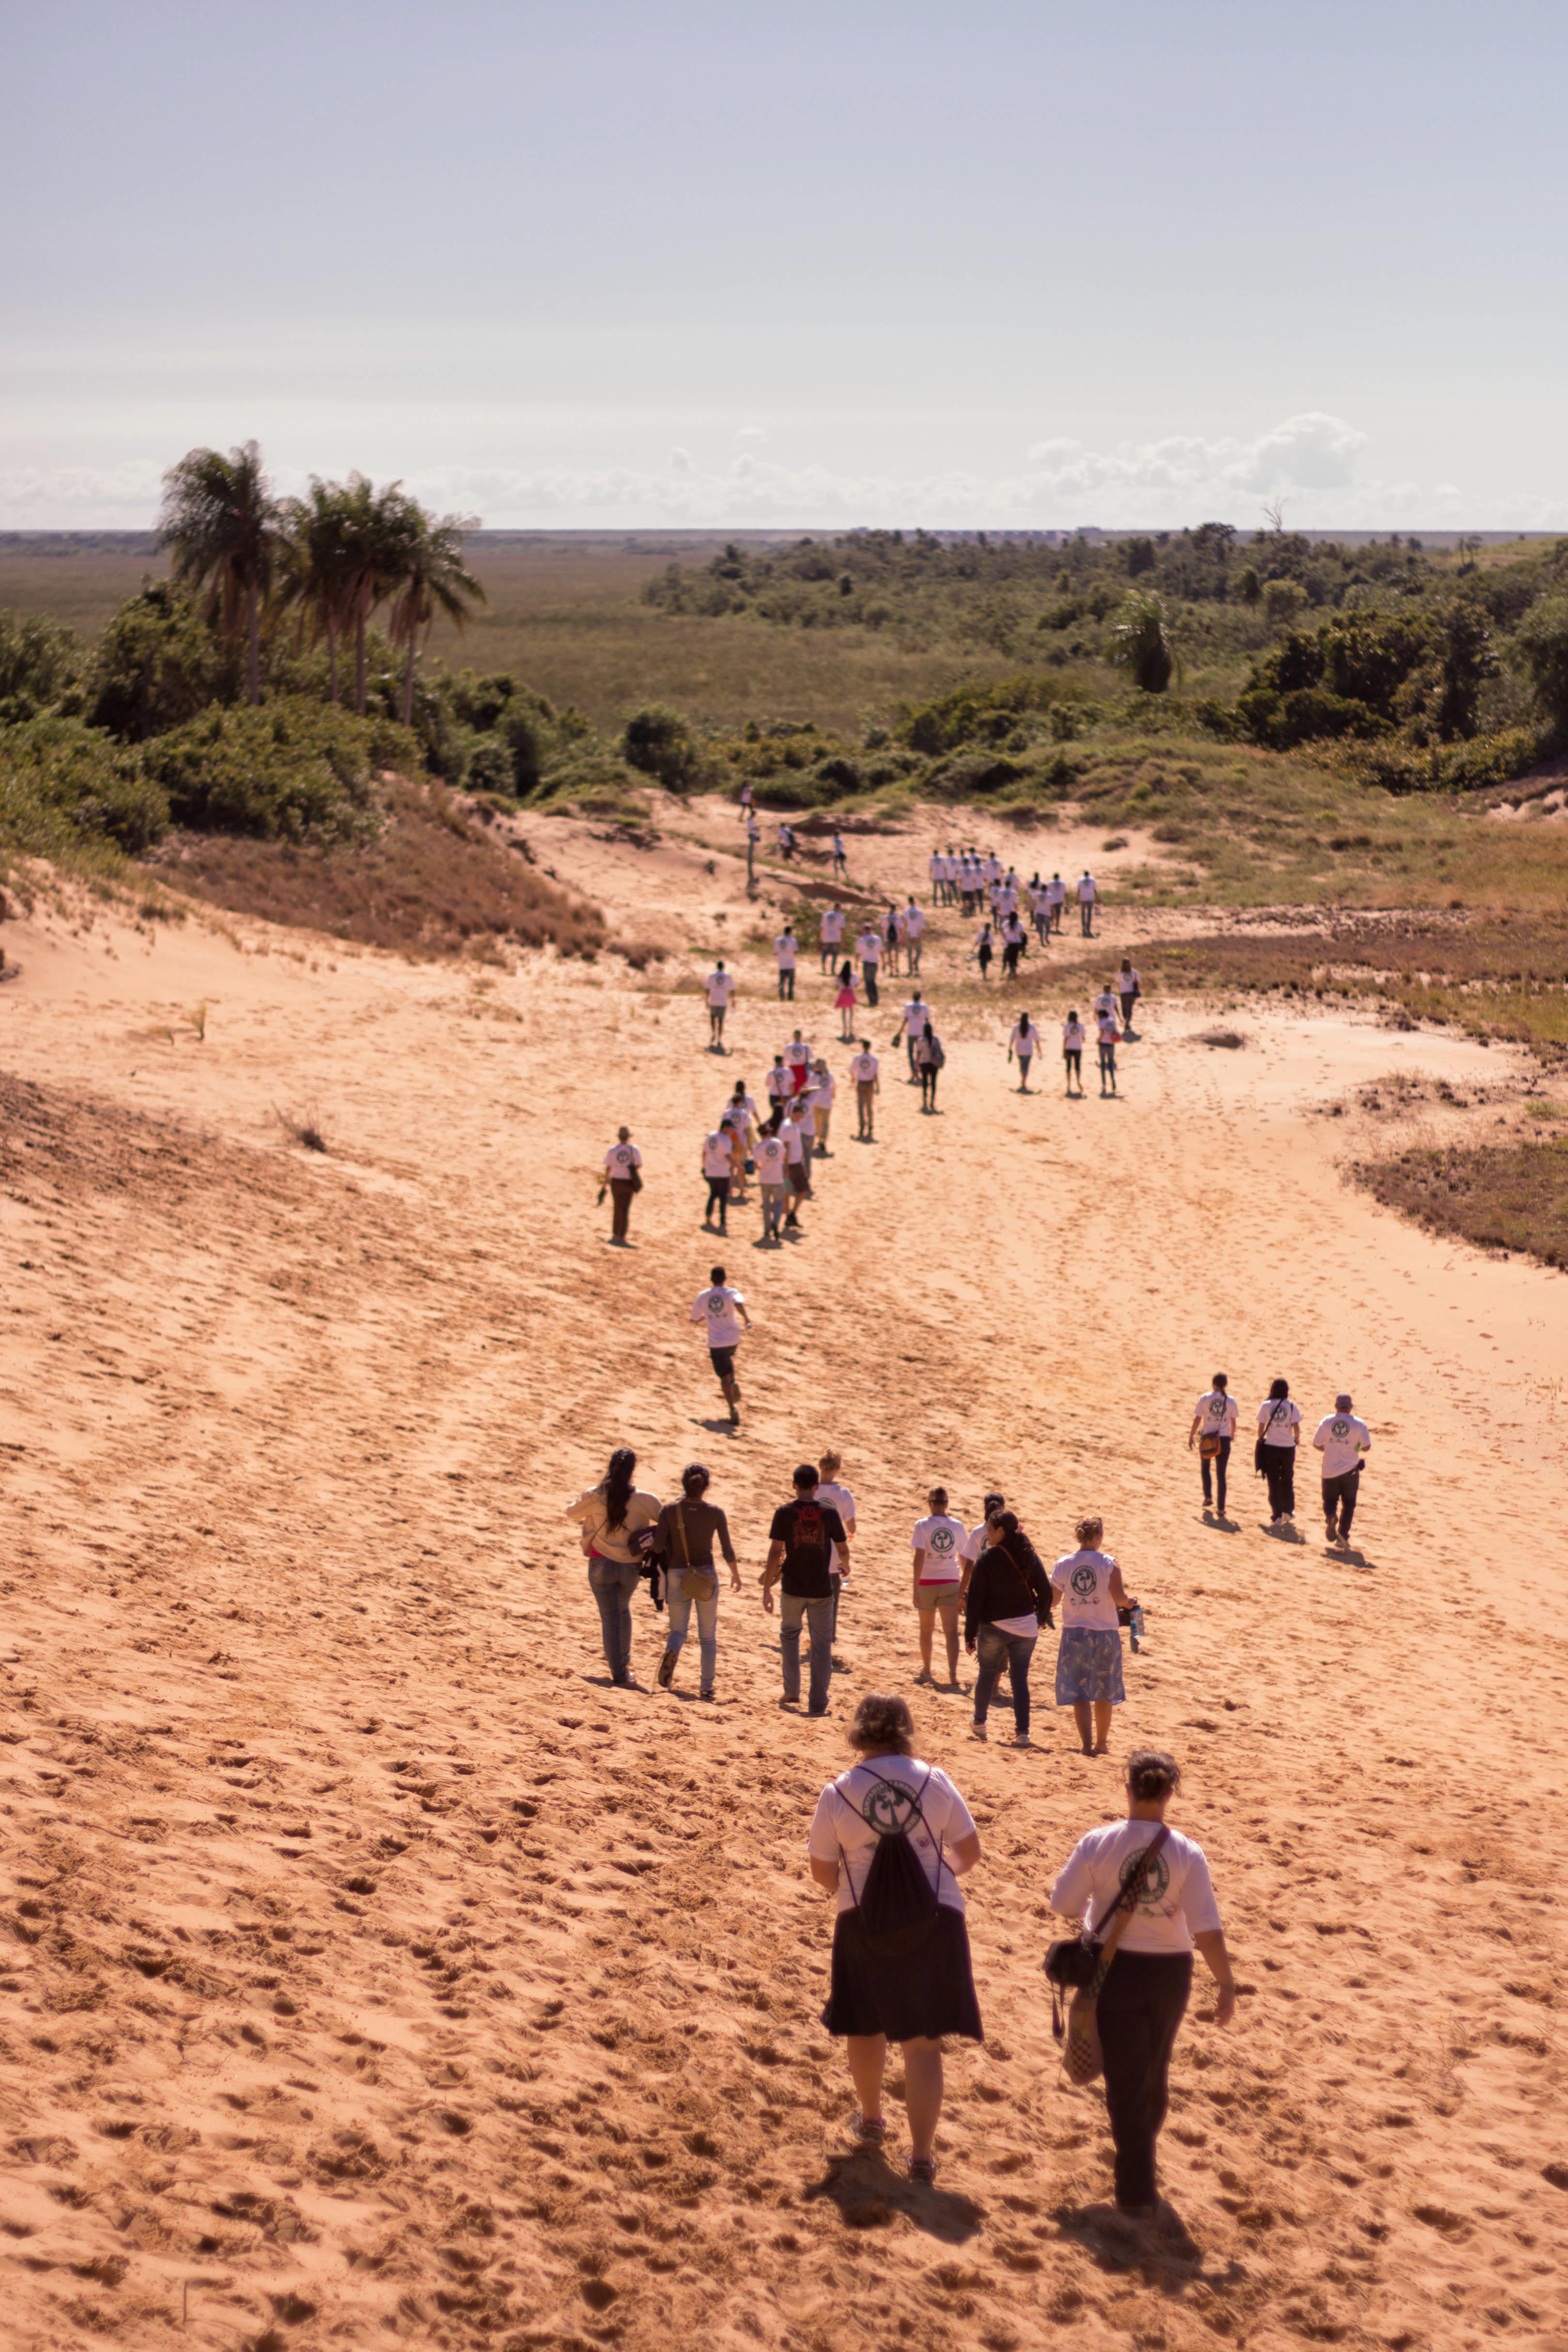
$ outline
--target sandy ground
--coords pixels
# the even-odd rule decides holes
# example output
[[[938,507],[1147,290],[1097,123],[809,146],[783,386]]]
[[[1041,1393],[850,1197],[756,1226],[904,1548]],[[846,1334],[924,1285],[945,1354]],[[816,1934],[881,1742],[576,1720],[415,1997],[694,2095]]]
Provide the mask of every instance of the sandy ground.
[[[153,935],[63,904],[4,927],[16,977],[0,989],[0,1236],[5,1271],[0,2200],[10,2345],[810,2347],[1260,2346],[1563,2345],[1568,2325],[1562,1916],[1564,1300],[1562,1277],[1426,1238],[1342,1186],[1338,1163],[1380,1126],[1356,1090],[1399,1070],[1445,1075],[1489,1124],[1519,1072],[1499,1050],[1302,1013],[1210,1051],[1201,1011],[1150,1002],[1115,1103],[1010,1093],[1003,1016],[955,987],[957,924],[941,923],[924,974],[951,1040],[941,1118],[921,1118],[878,1016],[886,1084],[873,1150],[841,1108],[804,1240],[765,1255],[743,1210],[723,1255],[751,1299],[743,1429],[731,1436],[687,1310],[715,1252],[700,1227],[699,1134],[787,1034],[717,811],[643,852],[540,826],[542,855],[685,954],[637,980],[620,962],[467,974],[198,919]],[[1207,1847],[1247,1994],[1228,2036],[1199,1997],[1178,2049],[1163,2186],[1191,2238],[1129,2236],[1111,2212],[1102,2108],[1059,2078],[1040,1976],[1048,1883],[1077,1833],[1117,1810],[1115,1765],[1085,1761],[1048,1705],[1032,1753],[968,1743],[963,1695],[911,1691],[924,1750],[968,1792],[985,1845],[970,1910],[986,2044],[953,2051],[937,2191],[842,2148],[848,2085],[820,2025],[831,1917],[805,1871],[805,1826],[862,1688],[912,1684],[907,1533],[938,1476],[972,1517],[994,1481],[1049,1554],[1092,1506],[1149,1615],[1114,1743],[1168,1742],[1188,1768],[1176,1818]],[[700,1707],[689,1656],[671,1694],[610,1691],[566,1502],[628,1440],[657,1492],[705,1455],[741,1543],[748,1588],[721,1609],[719,1706]],[[1222,1363],[1247,1410],[1283,1370],[1311,1419],[1347,1383],[1375,1432],[1355,1555],[1326,1555],[1306,1478],[1294,1544],[1271,1538],[1240,1452],[1229,1527],[1205,1523],[1184,1437],[1193,1398]],[[861,1523],[829,1719],[780,1711],[776,1633],[753,1581],[794,1461],[835,1441]],[[595,1170],[622,1118],[647,1157],[632,1253],[607,1249]],[[689,983],[724,934],[747,983],[720,1062]],[[923,868],[924,835],[856,844],[856,870],[880,890]],[[826,982],[805,973],[796,1018],[827,1041]],[[295,1149],[276,1113],[315,1115],[328,1156]],[[1065,873],[1100,849],[1062,832],[1038,845]],[[636,1664],[650,1685],[661,1637],[639,1601]]]

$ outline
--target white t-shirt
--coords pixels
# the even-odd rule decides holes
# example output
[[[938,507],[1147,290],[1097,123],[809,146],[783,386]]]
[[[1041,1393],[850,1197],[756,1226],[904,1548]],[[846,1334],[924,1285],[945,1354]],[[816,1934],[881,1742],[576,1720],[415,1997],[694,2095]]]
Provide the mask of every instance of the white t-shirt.
[[[1032,1022],[1026,1025],[1022,1024],[1016,1024],[1010,1040],[1014,1052],[1021,1056],[1031,1057],[1039,1052],[1041,1040],[1037,1029]]]
[[[1099,1041],[1102,1045],[1113,1045],[1119,1041],[1121,1034],[1115,1015],[1110,1013],[1102,1013],[1098,1016],[1097,1028]]]
[[[882,952],[882,940],[879,932],[868,929],[861,934],[856,942],[857,952],[863,963],[875,964],[879,962]]]
[[[1121,1937],[1118,1949],[1148,1953],[1184,1953],[1192,1951],[1194,1935],[1222,1930],[1206,1857],[1198,1843],[1170,1829],[1164,1843],[1149,1868],[1138,1903]],[[1080,1839],[1051,1889],[1051,1906],[1068,1919],[1088,1917],[1091,1930],[1096,1933],[1127,1879],[1138,1854],[1151,1843],[1160,1824],[1147,1820],[1124,1820],[1095,1828]]]
[[[872,1053],[861,1053],[853,1057],[850,1066],[850,1074],[858,1084],[869,1084],[876,1080],[879,1068],[879,1057]]]
[[[904,911],[904,929],[909,937],[919,938],[926,927],[926,919],[922,909],[911,901]]]
[[[710,1007],[721,1009],[727,1006],[734,992],[736,984],[733,975],[727,971],[716,971],[708,977],[706,984],[707,1000]]]
[[[854,1498],[850,1490],[842,1484],[833,1481],[821,1481],[816,1490],[816,1499],[822,1505],[837,1510],[840,1518],[847,1530],[855,1515]]]
[[[1196,1409],[1201,1417],[1200,1434],[1217,1434],[1234,1437],[1238,1421],[1238,1408],[1235,1400],[1221,1391],[1211,1391],[1203,1394],[1198,1401]]]
[[[1000,861],[994,852],[987,854],[984,869],[988,879],[993,882],[999,880],[1003,871]]]
[[[777,1062],[769,1069],[766,1083],[770,1097],[775,1102],[788,1096],[794,1090],[789,1072],[782,1062]]]
[[[797,944],[793,935],[785,933],[774,940],[773,950],[776,962],[781,970],[795,968],[796,962]]]
[[[986,1523],[983,1521],[970,1530],[964,1539],[963,1556],[971,1561],[977,1560],[986,1545],[988,1530]]]
[[[748,1094],[739,1098],[732,1097],[725,1102],[721,1118],[727,1118],[740,1124],[744,1130],[753,1128],[757,1119],[757,1105]]]
[[[1045,886],[1044,895],[1047,904],[1054,907],[1064,903],[1066,895],[1066,886],[1058,876],[1054,876],[1049,883]]]
[[[748,840],[753,842],[760,838],[761,827],[753,811],[748,810],[746,821],[746,829]]]
[[[1078,886],[1077,894],[1079,903],[1093,903],[1097,894],[1097,887],[1091,875],[1085,873]]]
[[[1094,1001],[1094,1010],[1097,1015],[1115,1014],[1119,1010],[1119,1003],[1115,993],[1108,987],[1100,992]]]
[[[972,1814],[947,1774],[917,1759],[896,1756],[879,1756],[856,1765],[822,1790],[808,1838],[808,1853],[816,1860],[841,1863],[837,1907],[840,1913],[852,1909],[864,1887],[879,1839],[873,1820],[889,1831],[903,1827],[941,1904],[963,1913],[965,1900],[946,1857],[946,1849],[976,1832]]]
[[[931,1007],[923,1002],[916,1001],[905,1005],[903,1018],[906,1034],[910,1037],[921,1036],[931,1016]]]
[[[819,1111],[826,1111],[831,1109],[836,1097],[836,1086],[829,1073],[825,1072],[816,1077],[814,1088],[814,1101]]]
[[[1118,972],[1114,985],[1119,994],[1135,995],[1141,993],[1141,980],[1135,969]]]
[[[802,1163],[804,1153],[802,1128],[794,1115],[782,1123],[779,1131],[779,1138],[784,1145],[788,1160],[792,1164]]]
[[[831,908],[823,913],[820,922],[820,937],[825,945],[837,946],[842,941],[846,919],[841,910]]]
[[[1291,1400],[1278,1401],[1268,1400],[1260,1404],[1258,1410],[1258,1425],[1265,1444],[1292,1446],[1297,1443],[1297,1432],[1302,1417],[1299,1408]]]
[[[946,1513],[923,1517],[912,1529],[911,1545],[918,1559],[918,1581],[923,1585],[956,1582],[961,1575],[960,1562],[964,1555],[967,1538],[962,1523]]]
[[[613,1180],[629,1179],[634,1170],[642,1165],[642,1155],[639,1149],[633,1144],[617,1142],[605,1153],[605,1163],[608,1177]]]
[[[731,1285],[714,1285],[700,1294],[690,1309],[690,1321],[705,1327],[708,1344],[714,1349],[738,1344],[742,1337],[742,1323],[738,1310],[742,1301],[742,1295]]]
[[[940,881],[945,878],[946,860],[941,852],[932,854],[929,862],[929,872],[932,881]]]
[[[777,1135],[763,1135],[757,1141],[754,1153],[758,1175],[762,1185],[782,1186],[787,1182],[787,1147],[782,1137]]]
[[[715,1130],[705,1138],[703,1149],[703,1173],[711,1179],[730,1175],[732,1166],[732,1145],[730,1132]]]
[[[793,1040],[784,1049],[784,1057],[786,1066],[794,1072],[808,1067],[811,1060],[811,1048],[808,1043],[803,1039]]]
[[[1096,1550],[1081,1549],[1058,1559],[1052,1570],[1050,1581],[1062,1597],[1062,1625],[1064,1630],[1117,1631],[1119,1623],[1117,1608],[1110,1594],[1110,1579],[1118,1564],[1113,1557]]]
[[[1352,1413],[1335,1413],[1325,1417],[1319,1425],[1312,1443],[1323,1454],[1321,1475],[1326,1479],[1339,1476],[1358,1468],[1362,1455],[1370,1450],[1371,1438],[1368,1424]]]
[[[1070,1021],[1063,1024],[1062,1034],[1065,1051],[1081,1051],[1085,1042],[1085,1031],[1080,1022]]]

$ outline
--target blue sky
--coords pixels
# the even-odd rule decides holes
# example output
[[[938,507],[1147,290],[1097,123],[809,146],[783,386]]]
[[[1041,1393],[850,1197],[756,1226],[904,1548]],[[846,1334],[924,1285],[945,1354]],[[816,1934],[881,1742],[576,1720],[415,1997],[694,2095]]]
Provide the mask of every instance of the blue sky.
[[[443,5],[69,0],[0,13],[0,528],[142,526],[154,514],[161,470],[189,446],[258,437],[282,488],[356,467],[497,525],[1255,523],[1268,499],[1300,525],[1567,527],[1568,189],[1560,118],[1568,26],[1562,5],[1202,0],[1089,12],[1057,0],[743,5],[446,0]]]

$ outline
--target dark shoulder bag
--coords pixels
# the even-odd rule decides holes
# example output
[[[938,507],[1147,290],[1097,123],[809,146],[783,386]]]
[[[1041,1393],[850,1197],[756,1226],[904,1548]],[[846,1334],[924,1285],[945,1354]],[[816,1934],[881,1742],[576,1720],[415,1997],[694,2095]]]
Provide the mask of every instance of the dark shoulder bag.
[[[1259,1432],[1255,1445],[1255,1472],[1261,1476],[1267,1474],[1267,1430],[1274,1426],[1279,1418],[1284,1401],[1276,1402],[1265,1428]]]

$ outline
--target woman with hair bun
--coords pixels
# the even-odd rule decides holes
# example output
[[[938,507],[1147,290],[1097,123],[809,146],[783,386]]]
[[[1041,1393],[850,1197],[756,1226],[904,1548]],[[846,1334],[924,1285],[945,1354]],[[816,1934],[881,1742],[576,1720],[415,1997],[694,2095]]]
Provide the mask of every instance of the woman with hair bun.
[[[1165,1824],[1166,1807],[1181,1782],[1180,1767],[1167,1751],[1141,1748],[1127,1759],[1127,1819],[1091,1830],[1079,1841],[1050,1892],[1051,1906],[1100,1939],[1110,1927],[1146,1849],[1153,1848],[1096,2000],[1108,2114],[1115,2148],[1115,2199],[1120,2210],[1137,2220],[1152,2220],[1156,2212],[1155,2143],[1167,2110],[1169,2062],[1190,1993],[1194,1945],[1219,1988],[1214,2021],[1227,2026],[1234,2017],[1237,1990],[1205,1856],[1198,1844]]]
[[[1076,1523],[1079,1549],[1058,1559],[1049,1581],[1062,1597],[1062,1625],[1056,1672],[1056,1705],[1072,1705],[1083,1753],[1100,1755],[1108,1753],[1113,1706],[1125,1702],[1119,1612],[1137,1605],[1125,1590],[1116,1559],[1100,1549],[1104,1526],[1100,1516],[1089,1516]]]
[[[850,2129],[858,2145],[874,2148],[883,2144],[882,2090],[889,2041],[901,2044],[910,2142],[910,2178],[928,2185],[935,2179],[934,2140],[943,2096],[942,2035],[981,2040],[982,2030],[972,1970],[963,1898],[956,1881],[980,1860],[980,1840],[965,1801],[945,1773],[914,1758],[911,1713],[901,1696],[872,1693],[859,1702],[847,1735],[858,1760],[822,1790],[809,1835],[808,1856],[813,1880],[837,1899],[829,1998],[822,2019],[830,2035],[847,2039],[848,2065],[859,2105]]]
[[[681,1474],[681,1497],[662,1507],[654,1544],[663,1572],[668,1615],[667,1646],[656,1677],[660,1688],[670,1688],[679,1653],[687,1638],[693,1606],[697,1611],[700,1663],[700,1698],[713,1700],[716,1666],[719,1580],[712,1551],[716,1540],[729,1567],[731,1591],[738,1593],[742,1586],[724,1511],[705,1499],[711,1476],[706,1465],[693,1462]]]

